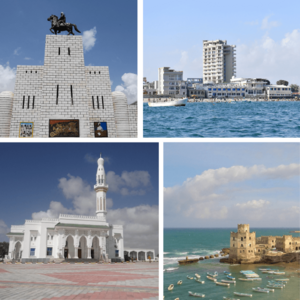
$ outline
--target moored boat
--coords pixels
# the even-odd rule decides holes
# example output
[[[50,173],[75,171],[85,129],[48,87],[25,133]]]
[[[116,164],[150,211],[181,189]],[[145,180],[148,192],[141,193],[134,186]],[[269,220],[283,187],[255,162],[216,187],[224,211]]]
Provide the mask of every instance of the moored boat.
[[[221,280],[221,282],[227,283],[231,283],[230,284],[232,283],[235,284],[236,282],[237,281],[229,280]]]
[[[231,275],[231,273],[227,271],[224,271],[224,274],[227,275]]]
[[[222,282],[217,282],[216,280],[215,284],[216,282],[216,286],[217,285],[223,286],[230,287],[230,284]]]
[[[155,107],[172,106],[185,106],[187,102],[188,99],[186,98],[182,98],[184,99],[167,99],[164,101],[152,102],[148,102],[148,106],[151,107]]]
[[[285,282],[289,281],[289,279],[285,278],[287,279],[275,279],[275,281],[280,281]]]
[[[206,282],[204,281],[200,281],[202,280],[195,279],[196,282],[203,284]]]
[[[233,277],[229,275],[226,276],[228,279],[235,280],[235,277]]]
[[[275,272],[272,274],[277,275],[285,275],[285,272]]]
[[[270,291],[259,288],[252,288],[253,291],[257,292],[266,293],[270,293],[268,292]]]
[[[209,276],[206,276],[207,278],[208,279],[215,282],[216,280],[217,282],[217,279]]]
[[[232,298],[224,296],[223,299],[226,300],[239,300],[241,299],[233,298]]]
[[[218,272],[214,272],[214,274],[207,272],[207,275],[211,277],[217,277],[218,276]]]
[[[170,291],[174,289],[174,285],[172,283],[168,288],[169,292]]]
[[[193,277],[189,277],[187,274],[187,278],[191,280],[193,280]]]
[[[202,277],[198,274],[196,273],[195,273],[195,276],[198,278]]]
[[[201,298],[205,297],[205,294],[195,293],[194,293],[190,291],[188,292],[190,296],[197,297],[203,297]]]
[[[234,292],[234,295],[245,297],[252,297],[252,294],[248,294],[244,293]]]
[[[268,288],[277,289],[283,289],[283,286],[277,285],[278,286],[274,285],[267,285]]]
[[[182,280],[179,280],[177,283],[177,285],[181,285],[182,284]]]

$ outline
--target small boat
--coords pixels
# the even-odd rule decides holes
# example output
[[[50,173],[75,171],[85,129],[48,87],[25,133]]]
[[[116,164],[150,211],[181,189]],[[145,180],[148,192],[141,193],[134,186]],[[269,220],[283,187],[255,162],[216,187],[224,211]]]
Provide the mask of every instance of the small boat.
[[[231,283],[230,284],[232,283],[235,284],[236,282],[237,281],[229,280],[221,280],[221,282],[227,283]]]
[[[235,280],[235,278],[229,275],[226,276],[228,279]]]
[[[268,268],[261,268],[258,270],[263,271],[269,271],[273,269]]]
[[[252,294],[248,294],[244,293],[234,292],[234,295],[246,297],[252,297]]]
[[[172,271],[178,269],[178,267],[176,268],[168,268],[163,271]]]
[[[174,289],[174,285],[172,283],[168,288],[169,292],[170,291]]]
[[[206,282],[204,281],[200,281],[202,280],[195,279],[196,282],[203,284]]]
[[[283,281],[281,282],[286,282],[290,280],[288,279],[275,279],[275,281],[281,281],[279,282]]]
[[[274,275],[285,275],[285,272],[273,272]]]
[[[216,282],[216,286],[217,285],[223,286],[230,287],[230,284],[222,282],[217,282],[216,280],[215,284]]]
[[[148,106],[151,107],[171,106],[185,106],[187,102],[188,99],[186,98],[182,98],[184,99],[168,99],[164,101],[152,102],[148,102]]]
[[[275,292],[275,290],[270,288],[262,288],[269,291],[270,292]]]
[[[215,282],[216,280],[217,282],[217,279],[209,276],[206,276],[207,278],[208,279]]]
[[[239,300],[241,299],[231,298],[224,296],[223,299],[226,300]]]
[[[227,271],[224,271],[224,275],[231,275],[231,273]]]
[[[201,298],[205,297],[205,294],[195,293],[188,291],[190,292],[188,292],[190,296],[197,297],[203,297]]]
[[[253,291],[257,292],[266,293],[270,293],[268,292],[270,291],[259,288],[252,288]]]
[[[285,287],[285,283],[284,285],[285,282],[280,282],[272,280],[267,282],[270,284],[277,285],[279,285]]]
[[[214,274],[212,274],[208,272],[207,271],[207,275],[209,275],[211,277],[217,277],[218,276],[218,272],[214,272]]]
[[[177,300],[179,300],[179,298],[174,299]]]
[[[187,278],[191,280],[195,279],[192,277],[191,276],[190,278],[187,274]]]
[[[201,278],[201,276],[196,273],[195,275],[197,278]]]
[[[182,284],[182,280],[179,280],[177,283],[177,285],[181,285]]]
[[[277,289],[283,289],[283,286],[277,285],[278,286],[274,285],[267,285],[268,288]]]

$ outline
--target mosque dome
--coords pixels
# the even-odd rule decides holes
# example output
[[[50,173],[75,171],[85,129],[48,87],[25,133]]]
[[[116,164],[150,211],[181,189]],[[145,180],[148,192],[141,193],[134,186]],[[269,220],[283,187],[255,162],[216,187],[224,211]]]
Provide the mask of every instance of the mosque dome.
[[[9,137],[10,129],[10,125],[12,114],[12,107],[14,94],[10,91],[4,91],[0,93],[0,137]]]

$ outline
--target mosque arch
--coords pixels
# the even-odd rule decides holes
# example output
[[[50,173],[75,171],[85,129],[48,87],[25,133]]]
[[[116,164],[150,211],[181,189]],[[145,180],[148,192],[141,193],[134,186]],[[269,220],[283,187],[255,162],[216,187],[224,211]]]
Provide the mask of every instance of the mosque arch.
[[[16,259],[20,259],[21,257],[21,251],[22,245],[20,241],[17,241],[15,244],[14,249],[14,253],[13,257],[14,256],[13,258]]]
[[[92,239],[91,252],[91,258],[93,259],[100,260],[100,253],[99,238],[98,236],[94,236]]]
[[[151,259],[154,259],[154,253],[152,251],[148,251],[147,254],[147,258],[150,256]]]
[[[137,252],[135,251],[131,251],[130,254],[130,258],[134,260],[137,260]]]
[[[138,260],[146,260],[146,255],[145,251],[142,251],[138,252]]]
[[[65,240],[64,251],[64,257],[65,259],[69,258],[73,258],[75,257],[75,253],[74,240],[73,236],[71,234],[67,236]]]
[[[78,252],[78,258],[87,259],[88,255],[87,239],[86,236],[82,235],[79,239]]]

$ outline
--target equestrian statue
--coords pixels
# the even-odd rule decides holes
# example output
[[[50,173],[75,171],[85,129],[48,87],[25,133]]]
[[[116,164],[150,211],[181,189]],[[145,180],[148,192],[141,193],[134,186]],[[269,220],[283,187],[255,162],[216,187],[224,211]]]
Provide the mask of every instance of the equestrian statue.
[[[56,35],[56,34],[61,32],[63,31],[67,31],[69,32],[68,35],[73,34],[74,36],[73,30],[72,30],[74,25],[74,29],[78,32],[81,33],[77,28],[76,24],[66,23],[66,18],[63,12],[62,11],[61,16],[58,20],[58,17],[55,15],[51,15],[47,20],[52,22],[52,26],[50,29],[51,32]]]

